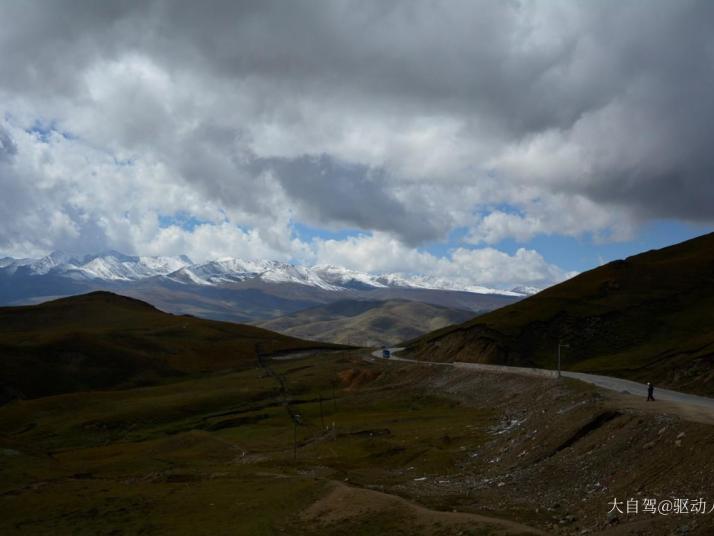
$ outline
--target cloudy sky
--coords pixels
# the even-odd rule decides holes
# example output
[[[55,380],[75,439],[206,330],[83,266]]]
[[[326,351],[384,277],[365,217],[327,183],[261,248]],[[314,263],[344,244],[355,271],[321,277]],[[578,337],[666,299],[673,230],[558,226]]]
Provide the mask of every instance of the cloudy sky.
[[[0,11],[0,255],[37,256],[58,249],[79,253],[113,249],[140,255],[186,254],[198,261],[226,256],[337,264],[366,271],[403,271],[466,278],[476,284],[505,287],[521,284],[543,286],[606,261],[711,231],[714,226],[714,1],[598,1],[363,1],[52,1],[3,0]]]

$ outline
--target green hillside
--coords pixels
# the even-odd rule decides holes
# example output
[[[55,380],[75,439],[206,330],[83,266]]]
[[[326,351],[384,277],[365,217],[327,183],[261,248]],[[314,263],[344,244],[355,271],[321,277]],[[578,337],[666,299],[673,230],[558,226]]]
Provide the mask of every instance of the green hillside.
[[[265,354],[294,350],[330,347],[326,344],[304,341],[255,327],[167,314],[144,302],[106,292],[96,292],[31,306],[0,308],[0,401],[18,397],[30,398],[80,390],[113,388],[154,383],[186,374],[255,366],[256,344]]]
[[[673,246],[644,253],[611,263],[587,272],[520,302],[489,313],[462,324],[433,332],[408,343],[408,353],[425,359],[479,362],[554,368],[559,339],[571,346],[563,351],[563,365],[566,369],[600,373],[656,382],[694,392],[714,394],[714,234],[708,234]]]

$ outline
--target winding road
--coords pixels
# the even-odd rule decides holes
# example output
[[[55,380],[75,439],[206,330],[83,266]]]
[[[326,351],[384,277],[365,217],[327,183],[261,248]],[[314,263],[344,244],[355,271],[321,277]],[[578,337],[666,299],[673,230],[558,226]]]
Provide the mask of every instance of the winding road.
[[[517,367],[459,362],[433,362],[409,359],[393,355],[404,348],[390,348],[390,360],[425,365],[445,366],[484,372],[505,373],[552,378],[557,378],[557,371],[548,369]],[[645,399],[647,395],[647,386],[641,383],[619,378],[578,372],[562,371],[561,376],[579,380],[612,391]],[[685,393],[677,391],[657,388],[654,394],[656,400],[674,403],[681,407],[700,413],[704,410],[714,419],[714,399]],[[381,349],[371,353],[375,358],[383,359]]]

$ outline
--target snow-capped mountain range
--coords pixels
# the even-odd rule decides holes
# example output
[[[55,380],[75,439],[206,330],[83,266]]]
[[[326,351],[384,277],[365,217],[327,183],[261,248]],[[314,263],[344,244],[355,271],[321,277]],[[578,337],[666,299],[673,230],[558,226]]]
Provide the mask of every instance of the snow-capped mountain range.
[[[531,287],[521,287],[510,290],[500,290],[436,277],[395,273],[379,274],[369,274],[331,265],[304,266],[267,260],[243,260],[232,258],[223,258],[203,263],[194,263],[186,256],[129,256],[112,250],[95,255],[75,256],[58,251],[39,259],[15,259],[7,257],[0,259],[0,276],[57,276],[79,281],[134,282],[156,278],[180,284],[223,287],[236,283],[255,281],[273,284],[290,283],[331,291],[382,289],[427,289],[522,297],[535,293],[539,290]]]
[[[167,275],[191,264],[191,260],[187,256],[169,257],[156,257],[130,256],[114,251],[110,251],[100,254],[77,257],[60,252],[56,252],[39,259],[14,259],[8,258],[0,259],[0,268],[11,274],[19,270],[25,270],[28,275],[45,275],[51,272],[72,277],[112,280],[135,280],[162,275]]]

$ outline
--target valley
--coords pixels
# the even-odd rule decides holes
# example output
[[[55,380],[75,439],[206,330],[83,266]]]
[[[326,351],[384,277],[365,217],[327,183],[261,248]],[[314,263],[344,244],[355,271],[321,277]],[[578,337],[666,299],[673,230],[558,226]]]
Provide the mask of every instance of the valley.
[[[702,313],[712,301],[711,234],[698,239],[601,267],[519,302],[454,325],[473,312],[404,300],[344,300],[307,308],[256,327],[166,313],[143,301],[103,291],[28,306],[0,308],[0,501],[2,534],[221,534],[370,535],[374,534],[481,535],[505,534],[707,536],[713,528],[712,401],[665,390],[673,387],[688,393],[710,395],[710,318]],[[416,335],[389,360],[379,350],[354,347],[375,344],[373,337],[390,342]],[[561,378],[555,371],[552,341],[568,341]],[[655,402],[646,402],[643,374],[656,380]],[[680,509],[663,514],[650,508],[657,503]],[[658,347],[659,359],[650,360],[652,347]],[[682,511],[682,504],[696,504],[698,509]],[[615,378],[583,376],[585,371]]]
[[[403,300],[370,301],[342,300],[325,305],[306,309],[259,323],[260,327],[288,335],[305,339],[367,347],[397,344],[434,330],[470,319],[476,314],[472,311],[443,307],[420,302]]]
[[[714,87],[714,0],[602,1],[503,0],[173,1],[0,0],[0,536],[714,536]]]

